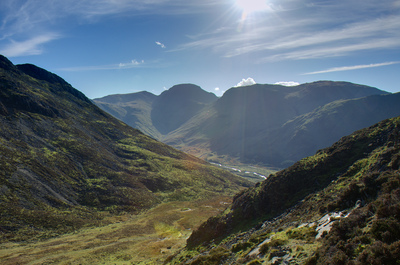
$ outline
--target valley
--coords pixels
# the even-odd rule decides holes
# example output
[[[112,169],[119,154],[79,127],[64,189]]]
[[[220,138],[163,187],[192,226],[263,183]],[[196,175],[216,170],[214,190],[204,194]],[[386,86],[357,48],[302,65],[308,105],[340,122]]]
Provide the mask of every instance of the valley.
[[[10,242],[0,244],[0,259],[2,265],[25,264],[162,264],[166,258],[185,246],[186,240],[194,229],[209,218],[222,212],[231,202],[231,197],[216,197],[209,200],[191,202],[185,201],[177,201],[164,203],[149,210],[135,215],[127,213],[114,216],[110,215],[105,218],[106,225],[90,228],[83,228],[70,233],[45,240],[16,243]]]
[[[219,164],[219,163],[210,162],[211,164],[224,169],[242,177],[247,179],[248,180],[256,183],[264,180],[271,174],[275,173],[280,170],[276,168],[265,168],[257,166],[247,165],[240,164],[240,165]]]
[[[60,77],[32,64],[14,65],[6,58],[0,55],[0,264],[208,264],[213,265],[236,264],[394,264],[399,260],[400,224],[400,93],[387,93],[376,88],[344,82],[321,81],[289,88],[279,85],[257,85],[230,88],[220,99],[192,84],[177,85],[158,96],[143,92],[127,95],[110,95],[105,99],[92,101]]]
[[[266,168],[286,168],[302,158],[313,155],[319,150],[333,144],[342,137],[355,131],[372,125],[382,120],[400,115],[400,93],[388,93],[377,88],[346,82],[319,81],[291,87],[281,85],[257,84],[241,87],[231,87],[219,99],[194,84],[182,84],[174,86],[157,96],[144,91],[124,95],[112,95],[92,100],[98,106],[134,128],[138,128],[156,139],[187,153],[208,161],[220,164],[242,164],[255,165]],[[168,128],[165,124],[172,124]]]

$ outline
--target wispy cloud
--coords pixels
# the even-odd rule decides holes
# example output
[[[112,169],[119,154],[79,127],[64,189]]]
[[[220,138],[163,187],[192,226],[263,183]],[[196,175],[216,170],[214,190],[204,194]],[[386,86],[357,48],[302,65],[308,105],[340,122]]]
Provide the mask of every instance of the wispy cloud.
[[[72,72],[79,71],[90,71],[105,70],[109,70],[126,69],[137,68],[146,66],[144,60],[139,61],[135,60],[132,60],[131,62],[115,64],[105,65],[89,66],[71,67],[58,69],[61,71],[68,71]]]
[[[238,33],[233,27],[219,27],[219,31],[215,31],[201,36],[196,36],[179,48],[184,49],[207,49],[225,58],[254,55],[258,64],[272,61],[293,60],[344,56],[367,50],[375,50],[393,48],[400,48],[400,14],[400,6],[395,4],[396,0],[387,0],[380,4],[375,1],[367,0],[361,5],[356,0],[342,1],[334,1],[326,0],[323,5],[305,4],[309,1],[299,1],[304,4],[302,7],[298,5],[290,11],[286,8],[277,9],[269,14],[255,21],[253,25]],[[282,1],[287,4],[294,3],[294,1]]]
[[[43,47],[39,48],[38,44],[44,44],[56,39],[63,34],[60,25],[66,19],[72,19],[78,23],[82,24],[87,23],[93,23],[106,16],[119,15],[134,16],[148,14],[161,14],[165,15],[184,14],[198,12],[217,4],[212,0],[195,1],[175,0],[67,0],[63,1],[45,0],[26,0],[22,1],[10,0],[2,0],[0,4],[0,49],[10,57],[39,54],[43,51]],[[59,32],[55,38],[54,32]]]
[[[305,75],[309,75],[326,73],[342,71],[357,70],[359,69],[370,68],[385,66],[396,64],[399,64],[400,62],[400,61],[397,61],[393,62],[387,62],[374,64],[360,65],[351,66],[337,67],[331,68],[324,70],[306,73],[302,74]]]
[[[156,41],[155,43],[162,48],[165,49],[166,47],[163,43]]]
[[[11,57],[27,55],[37,55],[42,53],[43,51],[42,47],[44,44],[57,39],[60,38],[60,35],[53,33],[48,33],[43,35],[37,36],[27,40],[23,41],[18,41],[10,40],[9,44],[2,48],[1,47],[0,53],[8,57]]]

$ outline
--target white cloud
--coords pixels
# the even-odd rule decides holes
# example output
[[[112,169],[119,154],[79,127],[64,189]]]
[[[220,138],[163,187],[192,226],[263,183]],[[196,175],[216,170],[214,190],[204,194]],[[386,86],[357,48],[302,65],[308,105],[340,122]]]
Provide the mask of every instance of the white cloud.
[[[218,87],[217,87],[213,90],[218,91],[221,89]]]
[[[161,48],[165,49],[166,47],[163,43],[156,41],[155,43],[161,47]]]
[[[302,74],[305,75],[309,75],[325,73],[343,71],[356,70],[358,69],[371,68],[384,66],[396,64],[400,63],[400,61],[396,61],[394,62],[387,62],[374,64],[360,65],[351,66],[337,67],[331,68],[324,70],[306,73]]]
[[[248,86],[256,84],[256,83],[253,78],[250,78],[250,77],[246,79],[242,79],[242,81],[238,83],[235,87]]]
[[[274,83],[278,85],[289,86],[296,86],[300,85],[300,83],[292,81],[282,81]]]
[[[29,55],[37,55],[42,53],[43,51],[41,45],[59,38],[61,37],[57,34],[53,33],[48,33],[43,35],[37,36],[27,40],[18,42],[18,41],[11,40],[11,43],[7,45],[3,48],[0,51],[0,53],[7,57],[13,57]]]

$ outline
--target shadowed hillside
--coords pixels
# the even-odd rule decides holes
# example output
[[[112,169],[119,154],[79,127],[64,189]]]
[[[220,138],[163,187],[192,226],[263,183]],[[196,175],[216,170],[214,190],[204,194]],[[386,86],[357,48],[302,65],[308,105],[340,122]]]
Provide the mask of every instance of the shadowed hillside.
[[[302,159],[290,167],[273,175],[258,185],[235,195],[232,206],[221,215],[211,218],[192,234],[187,243],[187,249],[169,258],[170,264],[396,264],[400,257],[399,250],[400,235],[398,231],[400,226],[400,178],[400,117],[383,121],[373,126],[356,132],[343,138],[330,147],[319,151],[313,156]]]
[[[144,133],[156,139],[160,139],[162,135],[158,131],[154,126],[151,120],[151,111],[153,102],[157,96],[145,91],[135,93],[118,95],[111,95],[98,99],[93,100],[95,104],[105,111],[127,124],[134,128],[138,129]]]
[[[164,142],[179,147],[183,150],[188,151],[198,149],[203,149],[204,157],[215,160],[218,156],[228,155],[235,158],[244,163],[262,164],[279,167],[285,167],[304,157],[311,155],[319,149],[329,146],[341,137],[354,131],[373,124],[383,119],[400,115],[400,103],[397,95],[392,95],[371,87],[343,82],[320,81],[315,83],[303,84],[296,87],[286,87],[278,85],[259,85],[231,88],[217,102],[165,137]],[[382,95],[369,98],[363,99],[372,95]]]
[[[125,212],[136,213],[166,201],[203,199],[215,195],[229,194],[236,191],[248,183],[242,179],[157,141],[128,126],[100,109],[61,78],[45,70],[32,65],[23,65],[15,66],[2,55],[0,61],[0,207],[1,211],[0,224],[1,240],[11,239],[16,240],[63,233],[83,226],[99,224],[105,213],[114,213]]]
[[[251,86],[230,88],[220,99],[196,86],[189,84],[177,85],[157,96],[143,97],[143,92],[124,95],[115,95],[93,100],[102,108],[118,118],[154,137],[181,150],[217,163],[231,163],[227,161],[283,168],[289,166],[299,159],[311,155],[319,149],[329,146],[341,137],[354,131],[373,124],[382,120],[400,115],[400,107],[398,95],[388,93],[372,87],[345,82],[319,81],[292,87],[256,84]]]
[[[188,84],[182,84],[174,86],[168,90],[163,92],[153,103],[151,114],[153,124],[161,134],[165,135],[178,128],[192,117],[207,105],[217,100],[217,97],[212,93],[206,92],[196,85]]]

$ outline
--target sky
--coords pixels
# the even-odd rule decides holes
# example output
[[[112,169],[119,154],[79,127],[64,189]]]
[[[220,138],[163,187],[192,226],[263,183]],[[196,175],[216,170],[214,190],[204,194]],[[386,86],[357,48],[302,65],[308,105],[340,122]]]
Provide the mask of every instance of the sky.
[[[31,63],[57,74],[90,98],[97,98],[112,94],[124,94],[146,90],[157,95],[176,84],[193,83],[219,96],[231,87],[256,83],[292,85],[321,80],[345,81],[372,86],[390,92],[400,92],[400,0],[61,0],[0,0],[0,53],[10,59],[14,64]]]

